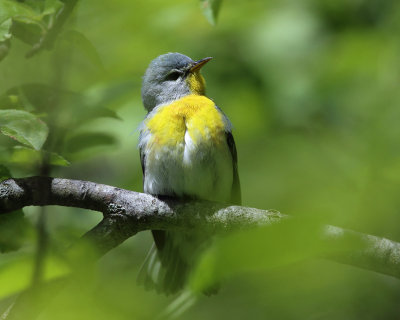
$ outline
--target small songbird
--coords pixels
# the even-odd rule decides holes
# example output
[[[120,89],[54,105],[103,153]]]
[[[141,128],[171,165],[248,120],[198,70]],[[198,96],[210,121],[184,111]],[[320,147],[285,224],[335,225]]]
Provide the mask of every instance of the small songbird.
[[[151,62],[144,75],[141,93],[144,107],[149,111],[140,128],[139,146],[143,177],[144,192],[157,196],[168,196],[180,199],[200,199],[232,204],[241,204],[241,195],[237,164],[237,154],[230,121],[216,104],[205,95],[205,81],[199,70],[212,58],[206,58],[196,61],[180,53],[168,53],[158,57]],[[184,287],[191,269],[194,265],[206,241],[200,230],[172,231],[153,230],[152,234],[155,242],[139,273],[138,282],[167,294],[175,293]]]

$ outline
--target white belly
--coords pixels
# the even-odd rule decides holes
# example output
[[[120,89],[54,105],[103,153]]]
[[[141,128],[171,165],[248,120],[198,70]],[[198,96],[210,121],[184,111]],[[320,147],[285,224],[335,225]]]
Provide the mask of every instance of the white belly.
[[[145,167],[144,192],[157,195],[185,196],[214,201],[226,202],[230,201],[233,179],[233,171],[231,154],[227,144],[217,146],[212,144],[212,142],[206,139],[200,140],[195,144],[187,131],[184,140],[172,146],[142,148],[145,150]]]

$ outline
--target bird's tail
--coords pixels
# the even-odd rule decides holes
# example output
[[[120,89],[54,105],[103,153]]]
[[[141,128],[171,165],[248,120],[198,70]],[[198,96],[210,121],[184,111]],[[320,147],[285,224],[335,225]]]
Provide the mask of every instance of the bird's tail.
[[[137,278],[137,282],[139,285],[143,285],[146,289],[150,290],[151,289],[156,289],[158,293],[162,290],[159,288],[158,284],[160,281],[162,268],[161,267],[161,262],[158,256],[157,247],[153,244],[140,269]]]
[[[142,285],[147,289],[154,289],[158,292],[162,292],[168,295],[176,293],[185,286],[190,268],[187,259],[187,255],[182,254],[181,249],[176,243],[175,234],[173,235],[164,231],[155,230],[152,231],[155,242],[149,252],[139,272],[137,280],[138,284]]]
[[[200,236],[193,233],[171,232],[156,230],[152,230],[154,243],[139,272],[138,277],[138,284],[144,285],[146,289],[154,289],[158,292],[162,292],[168,295],[177,293],[186,286],[190,273],[195,266],[201,253],[209,245],[210,241],[209,237]],[[205,289],[203,293],[207,295],[215,294],[220,286],[216,284]]]

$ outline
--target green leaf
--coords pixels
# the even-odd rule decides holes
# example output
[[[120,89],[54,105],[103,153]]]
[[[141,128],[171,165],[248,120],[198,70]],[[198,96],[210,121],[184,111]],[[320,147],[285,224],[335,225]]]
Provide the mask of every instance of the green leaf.
[[[28,83],[18,86],[12,87],[0,96],[0,108],[4,106],[10,109],[12,108],[23,109],[27,111],[34,111],[45,112],[53,108],[56,100],[68,100],[73,93],[59,90],[54,87],[42,84],[34,83]]]
[[[91,94],[83,94],[65,90],[61,90],[54,87],[37,83],[30,83],[11,88],[5,93],[0,96],[0,109],[2,104],[10,108],[22,108],[27,111],[48,112],[53,108],[55,101],[61,102],[59,109],[66,112],[63,118],[68,126],[74,127],[79,124],[85,123],[91,120],[102,117],[120,119],[114,110],[106,108],[102,102],[94,99]],[[129,87],[129,92],[133,91]],[[74,115],[79,113],[79,117]],[[120,96],[124,94],[122,91]]]
[[[7,179],[11,177],[11,174],[8,168],[5,166],[1,164],[0,165],[0,181],[6,180]]]
[[[0,0],[0,42],[10,39],[14,35],[18,37],[21,36],[21,40],[29,43],[33,43],[34,39],[31,39],[34,35],[37,40],[39,34],[44,33],[46,28],[41,20],[42,16],[26,4],[15,1],[5,0]],[[39,31],[35,30],[33,33],[34,28],[39,28]]]
[[[0,21],[0,61],[4,59],[7,55],[9,51],[10,43],[9,39],[12,37],[10,30],[12,23],[12,19],[10,18],[3,21]]]
[[[32,114],[28,112],[19,110],[7,109],[9,110],[0,110],[0,129],[2,133],[14,139],[23,144],[30,146],[37,150],[40,150],[47,138],[48,134],[48,128],[46,124],[42,121]]]
[[[50,165],[58,166],[62,166],[65,167],[70,165],[70,162],[66,159],[60,155],[54,152],[51,152],[50,155],[50,159],[49,161]]]
[[[319,224],[311,221],[299,221],[294,219],[279,224],[250,230],[238,232],[217,240],[210,249],[206,251],[193,275],[191,282],[191,286],[194,291],[199,292],[212,288],[215,283],[222,279],[245,272],[270,269],[293,263],[316,255],[321,249],[320,244],[317,240],[321,232],[321,228]]]
[[[14,147],[12,152],[10,156],[9,157],[9,162],[12,164],[17,165],[21,165],[26,168],[34,168],[39,166],[42,162],[42,157],[41,153],[36,151],[36,150],[30,148],[19,146],[15,146],[17,147]]]
[[[58,0],[24,0],[24,3],[34,10],[37,13],[42,17],[56,13],[60,9],[64,6],[63,2],[62,2]]]
[[[13,251],[18,250],[22,245],[27,235],[31,225],[25,217],[22,210],[18,210],[4,214],[0,214],[0,251],[1,253]]]
[[[45,0],[44,7],[43,12],[42,10],[42,15],[50,15],[54,14],[58,12],[64,7],[64,3],[62,1],[56,0]]]
[[[46,29],[44,25],[37,21],[33,19],[26,17],[18,17],[13,19],[13,23],[10,30],[13,36],[30,45],[33,45],[38,42],[41,38]]]
[[[107,106],[113,109],[119,105],[125,104],[127,101],[131,101],[133,97],[134,88],[140,87],[140,83],[136,80],[129,78],[114,82],[98,83],[94,86],[90,88],[84,93],[85,97],[86,104],[96,106]],[[115,113],[114,118],[120,119]]]
[[[24,136],[19,135],[18,131],[6,126],[4,126],[0,128],[0,132],[5,135],[21,143],[26,145],[30,145],[29,141],[23,137]]]
[[[9,41],[4,41],[6,42],[0,43],[0,61],[2,61],[7,55],[9,51],[10,45]]]
[[[11,28],[12,23],[12,19],[10,18],[4,21],[0,22],[0,40],[1,42],[7,40],[11,38],[10,28]]]
[[[72,43],[73,47],[78,48],[82,51],[91,62],[100,70],[104,72],[104,66],[100,56],[97,51],[95,47],[83,34],[79,32],[74,30],[70,30],[63,35],[63,39],[71,43]]]
[[[34,50],[37,50],[44,42],[48,38],[57,19],[64,6],[64,3],[58,0],[24,1],[0,0],[0,45],[5,41],[13,37],[15,37],[29,44],[33,45]],[[6,56],[7,51],[0,52],[0,60]]]
[[[88,132],[84,133],[81,133],[74,136],[67,140],[67,152],[71,153],[75,153],[95,147],[108,146],[116,144],[117,140],[112,136],[108,134],[100,132],[97,133],[93,132]]]
[[[20,258],[10,262],[0,265],[0,281],[2,284],[0,287],[0,299],[1,299],[21,291],[25,289],[29,286],[32,276],[33,262],[33,258]]]
[[[11,0],[0,0],[0,23],[10,18],[17,17],[28,17],[37,21],[40,21],[41,17],[38,13],[28,6],[20,2]]]
[[[117,120],[121,120],[121,119],[115,111],[102,106],[97,106],[97,110],[93,109],[88,109],[88,112],[83,114],[82,120],[81,118],[79,122],[80,123],[84,123],[89,120],[92,120],[98,118],[112,118]],[[86,106],[90,108],[95,106]]]
[[[98,153],[104,152],[105,148],[109,148],[112,146],[117,144],[117,141],[115,137],[109,134],[102,132],[82,132],[74,135],[66,140],[66,148],[65,150],[67,157],[73,161],[78,161],[92,157]]]
[[[222,0],[201,0],[201,6],[204,16],[206,17],[210,24],[215,25],[218,17],[220,8],[222,3]]]
[[[42,161],[44,157],[48,157],[48,162],[50,165],[61,166],[69,166],[70,162],[60,155],[54,152],[50,152],[43,150],[37,150],[25,147],[19,146],[14,148],[14,152],[12,154],[10,158],[11,163],[24,165],[25,167],[29,165],[29,166],[33,167],[39,165]]]
[[[2,284],[0,287],[0,299],[3,299],[11,295],[15,294],[24,290],[31,286],[31,282],[33,274],[34,262],[34,256],[31,254],[23,254],[23,255],[15,258],[10,261],[0,263],[0,283]],[[44,280],[49,281],[64,276],[70,273],[70,267],[65,262],[53,255],[48,255],[45,259],[45,269]]]

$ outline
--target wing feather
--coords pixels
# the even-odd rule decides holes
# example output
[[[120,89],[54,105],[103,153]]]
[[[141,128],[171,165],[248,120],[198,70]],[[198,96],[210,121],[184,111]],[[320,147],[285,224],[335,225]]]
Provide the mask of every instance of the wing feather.
[[[237,156],[237,152],[235,142],[232,133],[229,131],[227,131],[226,134],[227,143],[232,156],[233,172],[233,181],[231,195],[231,203],[233,204],[240,205],[241,203],[241,190],[239,176],[238,171]]]

